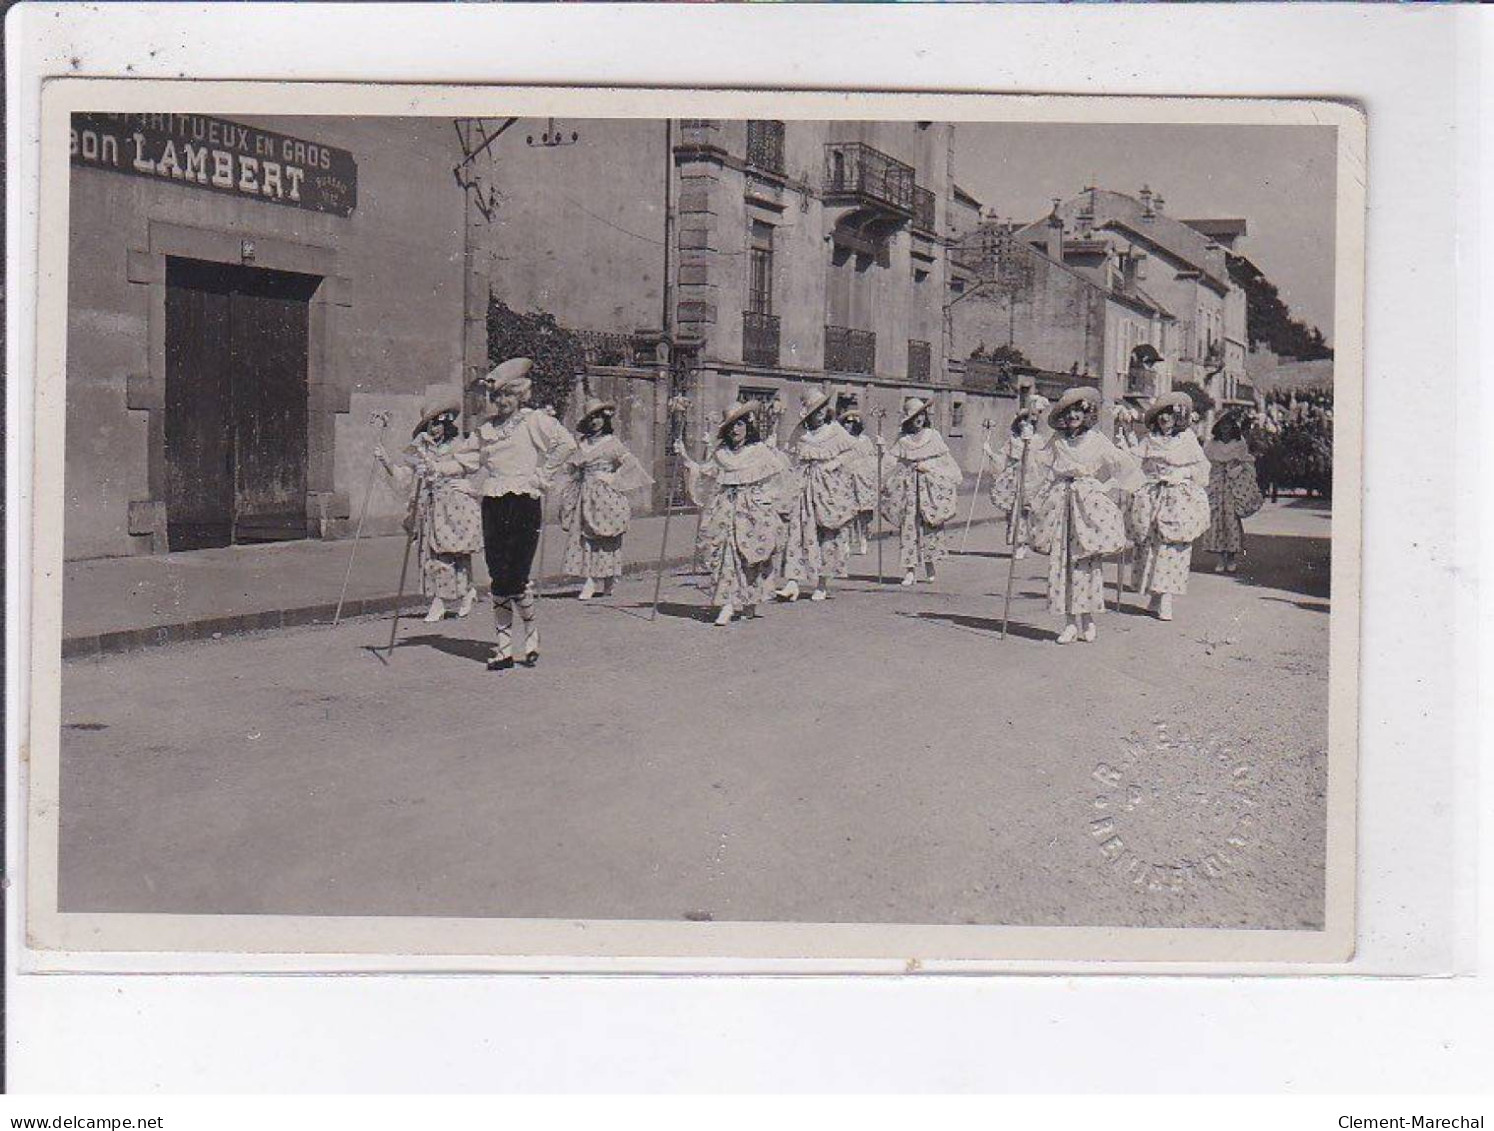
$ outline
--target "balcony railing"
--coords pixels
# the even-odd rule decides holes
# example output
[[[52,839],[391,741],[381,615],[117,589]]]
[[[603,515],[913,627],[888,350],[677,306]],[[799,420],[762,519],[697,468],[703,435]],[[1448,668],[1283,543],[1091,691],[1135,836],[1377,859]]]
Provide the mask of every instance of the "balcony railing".
[[[910,383],[926,383],[930,380],[932,355],[930,342],[916,340],[908,340],[908,354],[907,375]]]
[[[578,329],[574,331],[582,347],[587,365],[595,367],[626,367],[649,363],[652,359],[647,357],[647,352],[633,336],[621,333],[598,331],[587,329]]]
[[[909,218],[914,212],[914,169],[863,143],[828,143],[825,148],[825,190],[827,197],[853,200],[857,204],[877,204]]]
[[[1012,366],[974,358],[966,361],[964,369],[966,387],[975,391],[1013,395],[1018,392],[1018,374]]]
[[[1032,388],[1034,392],[1051,400],[1057,400],[1070,388],[1087,387],[1099,390],[1102,386],[1101,378],[1071,373],[1056,373],[1048,371],[1039,371],[1033,377]]]
[[[747,124],[747,144],[746,159],[748,164],[758,169],[780,175],[784,174],[784,122],[774,120],[749,120]]]
[[[775,367],[779,364],[780,342],[780,320],[778,316],[750,311],[743,311],[743,360],[746,364],[769,367]]]
[[[916,185],[914,190],[912,227],[919,232],[932,235],[936,232],[935,196],[932,191]]]
[[[827,371],[864,374],[875,373],[876,333],[834,326],[825,326],[825,367]]]

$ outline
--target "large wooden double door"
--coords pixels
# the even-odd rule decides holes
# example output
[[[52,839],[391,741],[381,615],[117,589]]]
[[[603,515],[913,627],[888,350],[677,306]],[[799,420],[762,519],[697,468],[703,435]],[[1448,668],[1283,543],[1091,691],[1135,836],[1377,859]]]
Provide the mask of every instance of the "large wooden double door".
[[[167,532],[171,551],[306,537],[308,303],[320,282],[320,277],[173,257],[167,262],[165,425]]]

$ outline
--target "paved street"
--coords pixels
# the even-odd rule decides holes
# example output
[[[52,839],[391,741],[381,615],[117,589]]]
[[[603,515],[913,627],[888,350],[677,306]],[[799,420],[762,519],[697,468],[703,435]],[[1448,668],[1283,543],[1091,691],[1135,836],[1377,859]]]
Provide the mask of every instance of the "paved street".
[[[648,622],[652,577],[625,578],[612,602],[541,601],[545,656],[537,669],[488,674],[483,665],[493,633],[485,615],[435,628],[409,621],[388,665],[369,650],[388,639],[389,620],[369,618],[71,661],[64,666],[61,892],[63,910],[1174,926],[1313,927],[1322,923],[1329,513],[1324,505],[1282,501],[1249,522],[1251,552],[1236,578],[1196,571],[1170,625],[1131,610],[1103,615],[1097,644],[1057,647],[1042,595],[1045,557],[1019,562],[1011,636],[997,639],[1008,564],[997,525],[978,526],[933,588],[876,587],[874,553],[824,603],[766,607],[760,619],[718,630],[684,570],[667,581],[658,621]]]

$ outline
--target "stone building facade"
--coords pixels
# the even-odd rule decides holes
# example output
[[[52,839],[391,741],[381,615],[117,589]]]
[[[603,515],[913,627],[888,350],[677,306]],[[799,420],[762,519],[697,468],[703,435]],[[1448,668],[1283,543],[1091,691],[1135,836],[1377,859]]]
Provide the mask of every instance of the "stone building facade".
[[[661,473],[668,444],[668,392],[685,388],[692,403],[685,433],[696,452],[712,421],[742,398],[776,399],[785,407],[780,439],[789,439],[799,400],[811,390],[833,385],[842,401],[893,414],[904,395],[915,392],[934,398],[938,422],[969,467],[979,462],[979,441],[965,421],[990,414],[966,402],[988,399],[966,389],[947,364],[944,307],[949,275],[948,224],[970,201],[949,179],[955,128],[948,123],[703,120],[666,121],[582,120],[561,124],[562,145],[547,150],[511,142],[515,134],[530,138],[547,124],[519,122],[482,159],[483,178],[495,188],[493,213],[472,219],[481,285],[512,307],[544,309],[590,342],[610,345],[595,354],[586,383],[629,406],[636,424],[625,440]]]
[[[99,115],[74,117],[68,274],[65,554],[69,560],[346,534],[368,479],[372,446],[380,437],[392,448],[404,442],[427,392],[461,388],[464,311],[463,193],[450,180],[453,146],[449,120],[290,117],[225,120],[198,115]],[[391,490],[372,493],[370,529],[396,530],[403,505]],[[371,421],[374,413],[388,413],[387,431]]]
[[[804,394],[827,387],[892,430],[904,395],[927,396],[956,456],[972,473],[979,464],[982,427],[1004,428],[1024,388],[1055,394],[1069,383],[1094,383],[1110,399],[1151,395],[1219,368],[1223,400],[1244,384],[1244,296],[1228,282],[1223,251],[1244,233],[1243,221],[1173,221],[1159,197],[1088,190],[1028,227],[996,224],[952,177],[957,128],[944,122],[262,118],[162,115],[79,115],[74,124],[69,273],[66,555],[71,559],[171,551],[249,542],[396,531],[404,502],[371,471],[373,445],[402,446],[426,395],[462,393],[488,367],[490,298],[522,313],[547,312],[586,347],[571,406],[589,392],[617,402],[620,436],[655,472],[654,508],[670,502],[671,397],[690,396],[683,434],[697,452],[713,421],[741,399],[779,400],[786,442]],[[1002,345],[1018,348],[1030,363],[1019,379],[981,359]]]

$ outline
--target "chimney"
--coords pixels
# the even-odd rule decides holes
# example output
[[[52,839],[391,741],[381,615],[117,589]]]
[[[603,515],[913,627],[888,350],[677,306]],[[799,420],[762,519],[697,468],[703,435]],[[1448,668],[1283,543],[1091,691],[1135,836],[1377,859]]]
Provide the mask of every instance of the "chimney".
[[[1139,259],[1139,253],[1132,249],[1124,253],[1121,258],[1122,286],[1123,291],[1128,294],[1134,294],[1137,286]]]
[[[1154,210],[1157,215],[1163,215],[1165,211],[1165,201],[1160,193],[1153,196],[1153,206]]]
[[[1058,214],[1060,199],[1054,198],[1052,211],[1047,219],[1046,250],[1048,257],[1060,263],[1063,263],[1063,242],[1064,228],[1063,221]]]
[[[1149,186],[1144,184],[1138,196],[1143,209],[1142,214],[1142,220],[1148,222],[1154,218],[1155,214],[1152,191]]]

